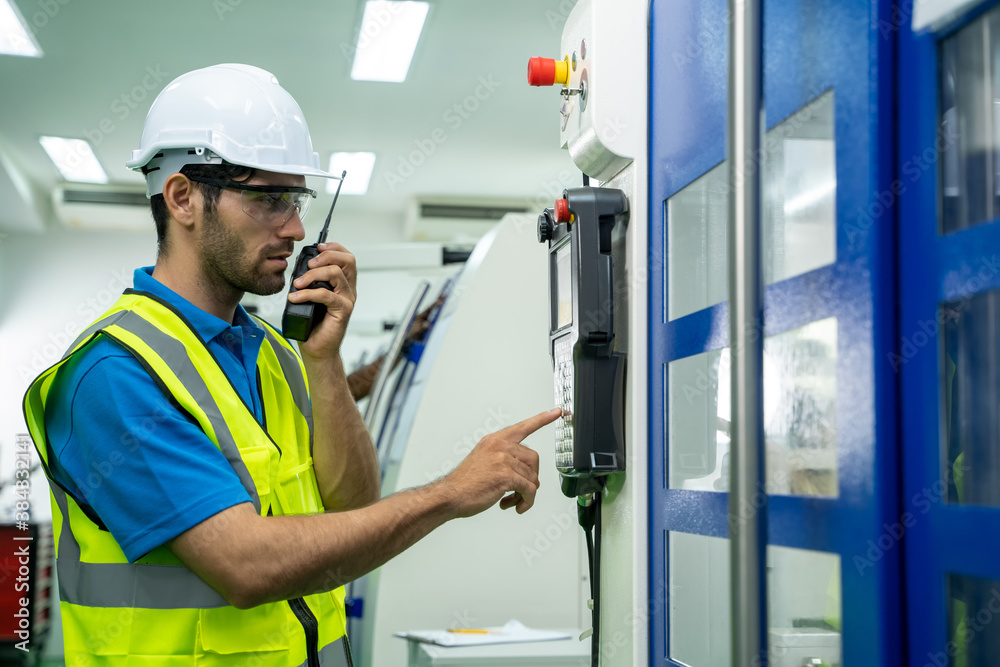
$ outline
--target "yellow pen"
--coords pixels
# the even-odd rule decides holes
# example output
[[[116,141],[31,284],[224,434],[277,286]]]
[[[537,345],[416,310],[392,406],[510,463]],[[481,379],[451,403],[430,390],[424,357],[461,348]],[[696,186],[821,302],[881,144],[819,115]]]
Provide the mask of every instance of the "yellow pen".
[[[492,631],[483,629],[449,629],[448,632],[451,633],[474,634],[489,634],[496,631]]]

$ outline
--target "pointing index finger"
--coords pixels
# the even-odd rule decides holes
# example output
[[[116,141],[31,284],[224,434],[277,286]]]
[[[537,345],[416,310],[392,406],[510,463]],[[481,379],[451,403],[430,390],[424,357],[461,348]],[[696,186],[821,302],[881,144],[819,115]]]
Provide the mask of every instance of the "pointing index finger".
[[[506,440],[520,443],[524,439],[539,429],[551,423],[560,416],[562,412],[560,408],[553,408],[553,409],[540,413],[499,431],[495,434]]]

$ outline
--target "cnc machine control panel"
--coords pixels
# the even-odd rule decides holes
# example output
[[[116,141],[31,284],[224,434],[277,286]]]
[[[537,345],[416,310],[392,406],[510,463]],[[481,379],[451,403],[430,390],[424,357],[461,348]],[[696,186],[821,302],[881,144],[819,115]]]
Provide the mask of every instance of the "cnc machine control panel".
[[[549,245],[550,351],[553,363],[555,404],[564,411],[556,425],[555,461],[562,478],[562,490],[567,496],[574,497],[599,490],[602,476],[624,470],[624,441],[623,426],[625,355],[614,351],[614,270],[611,252],[612,230],[627,219],[628,204],[624,193],[616,189],[584,187],[566,190],[554,208],[543,211],[538,220],[538,240]]]

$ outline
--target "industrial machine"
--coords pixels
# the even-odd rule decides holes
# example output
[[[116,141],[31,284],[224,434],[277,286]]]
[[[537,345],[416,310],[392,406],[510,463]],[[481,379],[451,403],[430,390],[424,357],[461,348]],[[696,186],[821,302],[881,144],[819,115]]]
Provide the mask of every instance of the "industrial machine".
[[[555,449],[563,493],[577,499],[577,518],[591,546],[592,588],[589,605],[592,624],[592,665],[645,665],[648,640],[646,624],[638,620],[634,610],[644,608],[648,599],[646,510],[648,486],[646,336],[646,262],[656,256],[647,251],[646,77],[648,2],[579,0],[567,14],[557,53],[528,60],[527,82],[552,97],[549,124],[558,125],[559,143],[582,174],[582,188],[564,182],[564,191],[550,193],[557,202],[539,216],[537,240],[548,243],[551,309],[548,333],[556,396],[569,417],[557,422]],[[601,182],[599,188],[589,187],[591,178]]]

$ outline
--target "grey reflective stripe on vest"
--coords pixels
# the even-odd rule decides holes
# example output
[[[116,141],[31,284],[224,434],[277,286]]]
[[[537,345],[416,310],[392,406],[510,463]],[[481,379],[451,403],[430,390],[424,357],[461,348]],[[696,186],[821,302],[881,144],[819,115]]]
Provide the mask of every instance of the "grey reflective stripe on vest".
[[[256,487],[240,455],[239,450],[224,419],[202,376],[194,367],[183,344],[177,339],[166,334],[132,311],[119,311],[94,323],[78,336],[62,359],[69,357],[79,344],[105,327],[115,324],[139,337],[164,360],[206,414],[216,434],[221,450],[250,496],[256,510],[260,514],[261,506]],[[301,379],[301,370],[296,365],[296,370]],[[287,371],[282,363],[283,371]]]
[[[137,336],[157,354],[177,377],[209,419],[217,438],[219,447],[250,496],[258,513],[262,510],[260,500],[253,480],[239,453],[239,449],[217,404],[200,373],[196,369],[183,344],[177,339],[163,332],[139,315],[130,312],[115,324],[123,329]]]
[[[277,339],[269,327],[261,320],[261,326],[277,358],[283,374],[286,379],[296,405],[307,421],[310,438],[310,452],[312,443],[313,425],[311,402],[307,391],[305,379],[297,356]]]
[[[96,322],[82,332],[66,351],[61,359],[64,360],[74,353],[78,345],[101,329],[111,325],[125,316],[128,311],[119,311]]]
[[[89,607],[164,609],[196,609],[226,607],[230,604],[214,589],[191,570],[183,566],[117,563],[82,563],[80,548],[71,528],[66,494],[58,486],[51,484],[51,490],[64,519],[60,530],[58,556],[56,560],[60,599],[71,604]]]
[[[345,636],[327,645],[319,651],[319,662],[322,667],[347,667],[349,664],[346,655],[348,648],[348,643]],[[308,660],[307,660],[298,667],[308,667]]]

